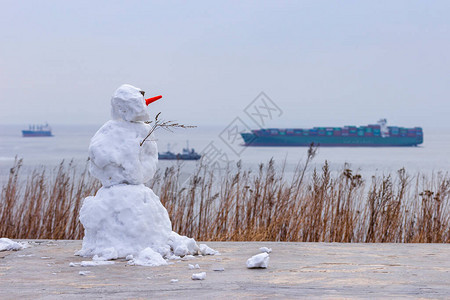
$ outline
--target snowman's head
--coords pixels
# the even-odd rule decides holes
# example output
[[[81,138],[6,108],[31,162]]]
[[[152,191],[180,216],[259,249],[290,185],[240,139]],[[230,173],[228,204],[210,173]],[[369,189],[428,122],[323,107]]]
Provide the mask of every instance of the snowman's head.
[[[117,89],[114,93],[112,97],[111,102],[112,107],[111,112],[112,118],[116,120],[135,121],[148,121],[150,118],[144,98],[142,90],[138,88],[128,84],[124,84]]]

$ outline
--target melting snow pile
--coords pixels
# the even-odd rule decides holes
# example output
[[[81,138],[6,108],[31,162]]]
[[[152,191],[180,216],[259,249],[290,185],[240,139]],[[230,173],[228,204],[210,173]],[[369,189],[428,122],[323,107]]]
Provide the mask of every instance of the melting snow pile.
[[[91,174],[102,182],[102,187],[95,196],[85,198],[80,213],[80,220],[85,229],[85,233],[82,248],[76,255],[87,257],[97,256],[97,261],[121,258],[126,257],[130,265],[157,266],[167,264],[166,259],[200,254],[205,255],[213,255],[219,253],[203,244],[198,246],[194,239],[179,235],[172,231],[168,213],[152,190],[143,184],[148,181],[154,176],[158,158],[157,144],[152,136],[141,145],[140,144],[151,130],[151,126],[143,122],[150,119],[141,90],[130,85],[122,85],[114,94],[111,100],[112,107],[111,111],[112,119],[104,124],[97,132],[91,140],[89,149],[90,165],[89,170]]]
[[[246,263],[248,269],[249,268],[267,268],[269,263],[269,254],[265,252],[264,253],[260,253],[262,254],[255,255],[248,259]]]
[[[26,247],[25,244],[17,242],[12,241],[11,239],[5,238],[0,238],[0,251],[17,251],[22,249]]]

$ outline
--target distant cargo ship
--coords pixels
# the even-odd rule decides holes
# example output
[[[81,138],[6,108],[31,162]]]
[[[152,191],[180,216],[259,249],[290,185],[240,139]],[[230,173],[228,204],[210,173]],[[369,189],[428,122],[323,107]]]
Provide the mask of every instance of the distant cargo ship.
[[[175,154],[169,150],[163,153],[158,153],[158,159],[161,160],[198,160],[202,157],[201,156],[200,154],[196,153],[194,149],[189,149],[189,145],[187,143],[187,147],[182,149],[182,153]]]
[[[322,147],[329,147],[333,146],[338,147],[401,147],[416,146],[423,143],[423,132],[421,127],[407,128],[392,126],[387,126],[387,119],[381,119],[378,124],[363,126],[325,127],[316,127],[309,129],[288,128],[284,129],[276,128],[253,130],[249,133],[241,133],[246,146],[309,146],[313,143]]]
[[[29,129],[27,130],[22,130],[22,133],[23,137],[49,137],[53,136],[52,134],[51,127],[47,124],[43,125],[29,125]]]

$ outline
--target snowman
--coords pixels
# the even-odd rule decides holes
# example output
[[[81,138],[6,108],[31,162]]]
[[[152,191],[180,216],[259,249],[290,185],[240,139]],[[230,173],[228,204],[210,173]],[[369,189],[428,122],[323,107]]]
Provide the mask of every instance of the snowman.
[[[166,264],[165,259],[175,256],[193,255],[203,252],[211,252],[210,248],[206,249],[204,245],[198,246],[194,240],[180,235],[172,231],[169,216],[166,210],[152,190],[145,185],[155,174],[158,158],[157,146],[153,134],[145,142],[141,143],[151,130],[151,125],[144,123],[150,119],[147,105],[159,97],[144,100],[144,93],[141,89],[126,84],[119,87],[112,96],[111,103],[111,113],[112,119],[104,124],[92,138],[89,148],[90,165],[89,170],[92,175],[101,181],[102,185],[96,195],[85,198],[80,213],[80,220],[85,229],[82,248],[76,255],[97,258],[103,260],[122,258],[129,258],[131,264],[156,265]]]

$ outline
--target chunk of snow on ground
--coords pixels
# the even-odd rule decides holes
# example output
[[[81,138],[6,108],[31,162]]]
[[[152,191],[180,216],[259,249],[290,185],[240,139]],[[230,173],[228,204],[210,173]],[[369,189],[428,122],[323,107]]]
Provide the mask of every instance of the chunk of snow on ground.
[[[206,277],[206,272],[202,272],[200,273],[193,273],[191,279],[194,280],[204,280]]]
[[[167,259],[172,260],[177,260],[181,259],[181,257],[176,255],[169,255],[171,256],[167,257]]]
[[[70,262],[69,265],[69,267],[74,267],[82,265],[80,263],[76,263]]]
[[[126,256],[126,260],[128,261],[133,259],[134,258],[133,255],[129,254],[131,255]]]
[[[103,249],[99,255],[94,255],[93,258],[94,261],[98,261],[113,260],[118,258],[118,253],[116,249],[112,247],[108,247],[110,248]]]
[[[264,253],[268,253],[268,254],[272,252],[272,249],[267,247],[262,247],[258,250],[260,250],[260,252]]]
[[[172,279],[171,278],[170,283],[176,283],[180,280],[176,279]]]
[[[115,263],[116,262],[110,261],[82,261],[80,265],[83,267],[99,266],[102,265],[111,265]]]
[[[183,261],[195,259],[195,256],[191,255],[187,255],[181,258],[182,261],[183,259]]]
[[[29,255],[17,255],[17,257],[32,257],[35,255],[31,254],[27,254]]]
[[[48,257],[45,256],[41,257],[41,259],[51,259],[51,257]]]
[[[80,271],[79,274],[80,275],[84,276],[89,274],[90,273],[92,272],[90,271]]]
[[[188,268],[192,270],[193,269],[200,269],[200,266],[198,264],[192,265],[194,264],[188,264]]]
[[[10,239],[6,238],[0,238],[0,251],[17,251],[22,249],[26,247],[24,243],[15,242]]]
[[[214,270],[212,271],[216,271],[221,272],[225,270],[223,267],[216,267],[212,269]]]
[[[199,247],[199,249],[202,255],[219,255],[221,254],[217,251],[209,247],[205,244],[200,244]]]
[[[134,258],[127,263],[130,265],[153,266],[167,265],[167,262],[159,253],[148,247],[141,251],[136,258]]]
[[[260,253],[262,254],[255,255],[248,259],[246,263],[248,269],[249,268],[266,268],[268,267],[269,259],[269,254],[265,253]]]
[[[194,255],[198,254],[199,248],[194,239],[193,238],[189,238],[185,236],[181,236],[175,232],[172,231],[169,237],[169,241],[168,242],[169,246],[173,249],[173,254],[179,256]]]

